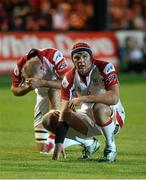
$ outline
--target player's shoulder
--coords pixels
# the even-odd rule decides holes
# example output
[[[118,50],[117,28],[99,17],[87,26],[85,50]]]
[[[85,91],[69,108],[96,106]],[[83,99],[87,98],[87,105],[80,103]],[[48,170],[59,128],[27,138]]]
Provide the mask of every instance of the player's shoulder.
[[[70,88],[72,85],[74,80],[75,68],[71,68],[66,74],[64,78],[63,77],[62,86],[65,88]]]
[[[27,61],[27,55],[22,56],[19,60],[18,59],[17,66],[20,68],[18,69],[22,69],[25,64]]]
[[[45,48],[40,50],[40,54],[44,56],[47,56],[50,55],[48,56],[53,55],[60,50],[57,49],[55,48]]]
[[[58,49],[54,48],[47,48],[45,49],[44,49],[40,51],[40,55],[46,57],[49,61],[53,63],[54,61],[56,65],[58,63],[63,59],[63,55]]]
[[[101,73],[108,74],[115,71],[115,69],[114,65],[110,62],[100,60],[96,60],[94,59],[93,63],[94,61],[94,63],[98,68]]]
[[[13,72],[15,76],[19,76],[20,75],[23,68],[27,61],[27,55],[25,55],[21,57],[17,62],[14,68],[14,71]]]

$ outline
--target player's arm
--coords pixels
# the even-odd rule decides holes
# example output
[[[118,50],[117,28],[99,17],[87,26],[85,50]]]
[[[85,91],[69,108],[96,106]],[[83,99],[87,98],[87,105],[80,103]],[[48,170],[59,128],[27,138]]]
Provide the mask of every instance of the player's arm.
[[[81,103],[103,103],[107,105],[114,105],[118,103],[119,97],[119,85],[117,84],[114,85],[109,87],[108,90],[107,90],[101,94],[97,94],[93,95],[83,96],[76,98],[73,99],[72,102],[74,105],[77,105]]]
[[[42,80],[42,86],[44,87],[48,87],[52,88],[61,89],[61,80],[51,80],[45,81],[47,80]]]
[[[18,62],[15,67],[14,70],[12,78],[12,81],[11,90],[15,96],[22,96],[26,94],[32,90],[33,90],[33,89],[27,81],[26,83],[24,76],[22,76],[22,68],[23,66],[26,62],[27,61],[26,56],[23,56]]]
[[[42,83],[43,87],[48,87],[52,88],[61,89],[61,80],[49,80],[51,81],[47,80],[49,81],[43,80],[42,79]]]
[[[26,80],[30,83],[33,88],[45,87],[59,89],[61,88],[61,80],[44,80],[36,78],[30,78]]]
[[[20,86],[16,87],[12,85],[11,88],[11,90],[15,96],[21,96],[25,95],[29,92],[33,90],[33,89],[30,85],[26,84],[24,86]]]
[[[66,134],[68,130],[68,125],[64,120],[64,118],[65,114],[64,114],[68,109],[68,107],[69,101],[63,100],[62,99],[61,110],[57,126],[56,125],[55,136],[55,146],[53,155],[52,159],[55,160],[59,160],[60,156],[61,153],[65,159],[66,157],[66,155],[64,149],[63,144]]]
[[[64,113],[68,111],[69,111],[70,107],[69,109],[69,101],[67,100],[63,100],[62,99],[60,112],[59,121],[63,121],[64,119]]]
[[[68,66],[66,61],[63,55],[60,51],[57,50],[54,54],[53,59],[53,61],[55,72],[60,79],[63,79],[66,73],[70,70],[69,66]]]

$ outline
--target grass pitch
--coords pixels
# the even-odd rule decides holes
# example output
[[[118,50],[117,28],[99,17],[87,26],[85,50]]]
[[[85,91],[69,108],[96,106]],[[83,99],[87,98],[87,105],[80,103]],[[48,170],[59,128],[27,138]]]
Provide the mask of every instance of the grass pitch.
[[[81,146],[73,146],[66,149],[67,159],[62,159],[57,162],[51,160],[51,157],[36,153],[33,132],[33,109],[35,102],[35,95],[33,92],[23,97],[14,97],[10,91],[10,76],[4,76],[0,75],[0,178],[5,179],[32,179],[30,178],[37,179],[79,179],[139,179],[146,178],[146,76],[139,75],[120,75],[121,89],[121,99],[126,111],[126,120],[121,132],[116,138],[116,142],[118,149],[118,156],[116,162],[109,164],[96,162],[102,154],[104,147],[104,141],[103,137],[98,137],[101,143],[101,149],[93,156],[92,160],[84,161],[78,158],[81,156]]]

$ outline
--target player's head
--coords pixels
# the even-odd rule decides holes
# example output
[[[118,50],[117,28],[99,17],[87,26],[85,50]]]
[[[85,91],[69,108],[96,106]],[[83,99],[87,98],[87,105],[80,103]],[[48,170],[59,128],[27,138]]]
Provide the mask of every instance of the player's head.
[[[31,58],[30,57],[29,61],[27,61],[22,70],[22,75],[26,78],[34,78],[32,77],[37,78],[42,78],[43,76],[43,68],[41,62],[40,64],[40,60],[38,56],[36,56]]]
[[[72,60],[75,67],[80,74],[84,75],[89,74],[87,73],[91,70],[92,64],[92,52],[90,46],[86,43],[78,43],[74,45],[72,49],[71,54]]]
[[[30,60],[32,58],[38,56],[36,57],[40,58],[39,50],[34,48],[30,50],[27,55],[27,60]]]

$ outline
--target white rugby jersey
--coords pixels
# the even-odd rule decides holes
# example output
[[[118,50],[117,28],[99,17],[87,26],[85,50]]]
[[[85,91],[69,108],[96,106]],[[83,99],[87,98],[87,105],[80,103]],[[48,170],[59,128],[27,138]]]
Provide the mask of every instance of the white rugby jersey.
[[[92,68],[90,72],[86,77],[86,85],[82,80],[82,79],[78,72],[74,68],[70,71],[67,73],[62,82],[61,97],[65,100],[70,100],[74,97],[75,93],[76,93],[81,96],[93,94],[101,93],[107,89],[111,86],[119,83],[115,69],[113,65],[113,64],[103,61],[95,60],[92,62],[94,62]]]
[[[102,93],[109,88],[109,87],[119,83],[115,69],[113,65],[113,64],[107,62],[96,60],[92,61],[94,62],[92,68],[90,72],[86,78],[86,84],[83,82],[81,77],[75,69],[74,67],[71,71],[70,71],[67,73],[62,82],[61,94],[61,98],[65,100],[71,100],[76,94],[80,96],[86,96],[91,94],[91,95],[99,93]],[[118,102],[116,105],[111,105],[111,109],[112,108],[115,110],[118,122],[120,126],[121,127],[122,127],[124,122],[125,116],[125,112],[120,100],[120,98]],[[81,107],[82,112],[86,112],[86,111],[92,103],[83,103]]]
[[[56,49],[52,48],[45,48],[47,49],[39,50],[38,49],[39,53],[39,57],[41,58],[41,62],[43,67],[44,74],[43,75],[43,79],[48,80],[53,80],[59,77],[66,75],[64,74],[70,69],[68,68],[62,53]],[[12,81],[13,86],[16,87],[21,86],[24,81],[24,78],[22,76],[22,70],[24,66],[27,61],[27,55],[25,55],[18,61],[14,70]]]

